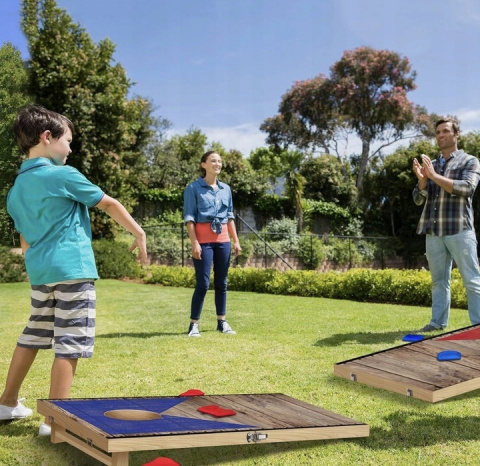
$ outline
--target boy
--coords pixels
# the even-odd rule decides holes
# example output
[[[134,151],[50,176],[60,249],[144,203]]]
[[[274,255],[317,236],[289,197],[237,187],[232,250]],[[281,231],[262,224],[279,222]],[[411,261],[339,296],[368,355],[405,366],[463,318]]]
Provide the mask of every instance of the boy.
[[[98,278],[91,242],[91,231],[88,207],[99,207],[136,238],[129,251],[139,248],[139,262],[146,262],[146,238],[143,230],[118,201],[106,195],[101,189],[90,182],[75,168],[64,165],[69,154],[74,130],[73,125],[66,117],[37,105],[32,105],[20,111],[14,125],[14,132],[21,149],[29,157],[22,164],[17,178],[7,197],[7,209],[15,223],[20,239],[31,287],[31,315],[28,323],[18,340],[11,362],[4,391],[0,398],[0,420],[25,418],[33,413],[18,400],[19,390],[39,350],[55,347],[55,358],[52,365],[49,399],[68,398],[79,358],[89,358],[93,355],[95,320],[95,297],[94,280]],[[38,435],[50,435],[49,424],[41,424]]]

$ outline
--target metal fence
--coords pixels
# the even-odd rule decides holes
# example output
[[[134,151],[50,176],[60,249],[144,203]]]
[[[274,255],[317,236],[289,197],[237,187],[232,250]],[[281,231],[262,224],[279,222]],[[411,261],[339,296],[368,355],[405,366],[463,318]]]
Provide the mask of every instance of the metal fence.
[[[379,268],[391,267],[392,261],[399,261],[395,254],[395,239],[388,237],[342,236],[309,234],[289,235],[277,233],[271,234],[261,233],[255,230],[237,215],[236,220],[237,231],[243,251],[242,257],[232,258],[232,263],[237,266],[272,267],[280,266],[284,269],[304,268],[311,269],[319,269],[319,263],[329,264],[331,268],[339,268],[348,269],[361,266]],[[158,264],[188,266],[192,265],[191,252],[191,247],[186,227],[183,222],[163,224],[143,227],[147,234],[147,246],[152,264]]]

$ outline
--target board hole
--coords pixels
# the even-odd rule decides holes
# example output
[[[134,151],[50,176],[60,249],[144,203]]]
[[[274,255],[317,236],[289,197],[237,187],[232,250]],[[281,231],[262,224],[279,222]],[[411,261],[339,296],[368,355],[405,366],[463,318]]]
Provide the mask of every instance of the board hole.
[[[159,419],[163,416],[155,412],[143,410],[125,409],[115,410],[108,411],[104,413],[105,416],[110,418],[122,420],[133,421],[152,420]]]

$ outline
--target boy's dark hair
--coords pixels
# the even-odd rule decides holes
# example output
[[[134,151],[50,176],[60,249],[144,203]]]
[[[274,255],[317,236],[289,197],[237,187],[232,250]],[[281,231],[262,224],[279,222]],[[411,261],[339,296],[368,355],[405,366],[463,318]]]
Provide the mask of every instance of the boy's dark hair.
[[[70,129],[73,136],[74,130],[73,123],[66,117],[58,113],[49,110],[39,105],[30,105],[20,110],[14,123],[13,130],[20,148],[22,152],[28,155],[29,150],[40,142],[40,136],[44,131],[49,130],[54,139],[58,139],[66,132],[66,128]]]
[[[435,125],[435,129],[441,124],[450,122],[452,125],[452,130],[453,128],[455,134],[460,132],[460,127],[458,122],[455,118],[451,117],[443,117],[437,121]]]

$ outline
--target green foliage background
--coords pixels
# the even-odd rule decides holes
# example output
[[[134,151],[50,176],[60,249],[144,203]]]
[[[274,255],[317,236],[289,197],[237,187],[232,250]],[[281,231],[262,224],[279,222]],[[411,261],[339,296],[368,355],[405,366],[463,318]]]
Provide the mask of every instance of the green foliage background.
[[[132,84],[125,69],[115,59],[115,45],[108,38],[95,43],[86,31],[52,0],[22,0],[22,28],[27,37],[30,57],[26,60],[12,44],[2,44],[0,51],[0,243],[13,246],[12,223],[5,210],[5,198],[22,158],[13,139],[11,127],[17,108],[34,101],[66,114],[75,123],[76,131],[69,161],[108,194],[119,199],[140,223],[148,224],[182,208],[182,194],[186,185],[197,177],[200,157],[206,150],[214,149],[222,156],[224,167],[220,178],[231,185],[236,209],[252,208],[260,230],[272,221],[287,217],[295,220],[297,232],[305,234],[315,233],[316,221],[323,219],[335,235],[388,236],[396,239],[395,248],[409,266],[415,266],[424,251],[424,240],[414,232],[421,211],[414,206],[411,195],[416,179],[411,169],[412,159],[424,153],[434,158],[438,151],[431,130],[435,115],[409,101],[405,94],[416,87],[416,75],[406,58],[395,52],[364,47],[346,52],[332,67],[330,76],[321,75],[295,84],[281,99],[279,114],[261,125],[271,145],[243,154],[234,149],[227,150],[193,126],[183,135],[165,136],[172,123],[156,114],[155,104],[142,96],[129,97]],[[92,209],[91,216],[95,238],[114,238],[118,229],[103,212]],[[339,154],[336,149],[346,131],[355,131],[364,143],[361,154]],[[460,148],[480,157],[480,132],[473,131],[460,137]],[[393,142],[405,141],[390,155],[383,153],[389,144],[388,134],[394,135]],[[477,194],[474,200],[477,231],[480,224],[480,202]],[[383,144],[381,149],[365,151],[374,140]],[[163,248],[173,255],[177,245],[164,242]],[[340,254],[342,246],[332,244],[332,248],[322,253],[329,258],[334,248]],[[367,66],[357,67],[360,58]],[[365,249],[359,253],[369,256],[370,252]],[[359,189],[359,174],[364,178]],[[354,83],[356,91],[348,93]]]

